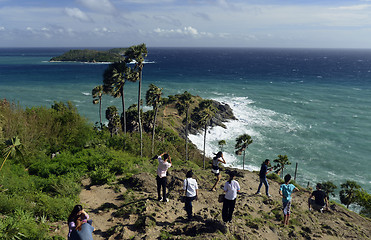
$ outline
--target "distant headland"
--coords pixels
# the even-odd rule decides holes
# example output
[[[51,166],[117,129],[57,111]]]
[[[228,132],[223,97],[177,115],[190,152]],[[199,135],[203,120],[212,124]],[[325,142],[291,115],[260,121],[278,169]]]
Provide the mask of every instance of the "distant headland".
[[[92,50],[88,49],[78,50],[70,50],[67,52],[59,56],[51,58],[50,62],[58,62],[62,61],[75,62],[117,62],[121,60],[125,60],[123,56],[126,50],[126,48],[115,48],[104,51]]]

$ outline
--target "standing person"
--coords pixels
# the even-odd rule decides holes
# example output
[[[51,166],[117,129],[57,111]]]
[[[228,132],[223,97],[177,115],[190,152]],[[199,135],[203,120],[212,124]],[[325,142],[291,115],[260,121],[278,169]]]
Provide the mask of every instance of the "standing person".
[[[328,201],[326,193],[322,190],[322,184],[318,183],[317,183],[316,187],[316,191],[313,191],[308,199],[308,205],[310,212],[312,209],[313,208],[315,210],[322,212],[324,208],[327,210],[328,210]],[[313,201],[312,197],[316,198]],[[311,207],[312,205],[312,208]]]
[[[93,240],[93,238],[92,234],[94,230],[94,227],[91,225],[85,222],[80,218],[79,218],[75,221],[76,227],[71,233],[70,240]]]
[[[188,220],[191,220],[193,215],[192,210],[192,201],[196,199],[198,194],[198,185],[196,180],[192,178],[193,174],[193,172],[192,171],[188,171],[186,175],[186,179],[184,180],[184,184],[183,189],[185,193],[185,209],[187,213]]]
[[[295,190],[298,191],[300,190],[293,185],[294,184],[289,184],[289,183],[291,179],[291,175],[289,174],[287,174],[284,178],[285,183],[280,186],[279,194],[284,197],[282,198],[283,206],[283,212],[284,218],[283,223],[284,225],[288,225],[290,216],[291,200],[291,195]]]
[[[68,239],[70,239],[71,232],[75,229],[77,219],[81,218],[81,221],[85,222],[89,219],[89,215],[85,212],[82,206],[83,205],[75,205],[73,209],[68,218],[68,226],[69,228]]]
[[[161,201],[166,202],[170,201],[166,197],[167,176],[167,171],[172,165],[171,161],[171,157],[165,152],[158,157],[158,162],[159,164],[157,170],[157,176],[156,178],[157,186],[158,200]],[[163,196],[161,199],[161,187],[162,189]]]
[[[234,181],[235,173],[236,172],[230,172],[230,177],[228,181],[226,182],[224,186],[225,196],[223,203],[222,216],[223,221],[226,222],[231,222],[232,218],[232,216],[235,206],[238,191],[239,193],[240,191],[240,187],[239,183],[235,180]]]
[[[216,181],[214,185],[211,190],[212,191],[216,191],[217,184],[218,184],[221,178],[219,167],[219,164],[220,162],[226,164],[226,161],[224,159],[223,154],[220,150],[213,159],[212,162],[212,171],[216,177]]]
[[[267,196],[270,197],[272,196],[269,193],[269,185],[266,176],[272,169],[273,168],[269,168],[268,170],[268,166],[270,165],[270,161],[271,160],[267,159],[262,163],[261,168],[259,173],[260,183],[257,190],[256,194],[260,194],[260,190],[263,184],[265,185],[266,193]]]

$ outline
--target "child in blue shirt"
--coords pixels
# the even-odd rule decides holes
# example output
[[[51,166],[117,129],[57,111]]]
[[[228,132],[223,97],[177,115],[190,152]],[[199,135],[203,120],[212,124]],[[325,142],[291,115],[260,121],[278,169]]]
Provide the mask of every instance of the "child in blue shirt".
[[[284,177],[285,184],[282,184],[280,187],[279,194],[284,197],[282,198],[283,206],[283,212],[284,218],[283,223],[284,225],[288,225],[290,216],[291,200],[291,195],[295,190],[298,191],[300,190],[293,185],[294,184],[289,184],[292,175],[288,174]]]

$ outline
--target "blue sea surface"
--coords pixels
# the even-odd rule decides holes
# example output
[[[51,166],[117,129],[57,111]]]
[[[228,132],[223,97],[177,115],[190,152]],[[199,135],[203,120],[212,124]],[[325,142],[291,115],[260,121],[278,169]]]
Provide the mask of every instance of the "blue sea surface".
[[[273,160],[280,154],[287,155],[291,163],[284,172],[294,175],[295,164],[298,164],[297,181],[305,186],[309,183],[313,187],[316,182],[331,181],[338,185],[348,180],[355,180],[370,193],[371,189],[370,141],[371,133],[371,50],[327,49],[253,49],[231,48],[150,48],[143,74],[143,96],[150,82],[164,89],[164,95],[177,94],[186,91],[204,98],[211,98],[229,104],[239,120],[227,122],[227,129],[217,127],[209,130],[207,142],[207,155],[211,156],[218,151],[217,141],[226,139],[225,156],[228,166],[242,167],[242,157],[234,154],[235,139],[240,135],[246,133],[252,136],[253,142],[247,150],[245,167],[255,171],[266,158]],[[72,101],[81,113],[93,123],[99,120],[98,106],[92,104],[91,90],[96,86],[102,84],[102,75],[108,64],[103,64],[47,62],[51,57],[59,55],[69,50],[65,48],[33,48],[31,49],[0,49],[0,99],[6,98],[25,107],[40,106],[50,107],[54,101]],[[129,83],[125,86],[127,106],[137,101],[137,83]],[[114,105],[121,109],[120,100],[104,95],[103,107]],[[202,150],[202,135],[194,135],[189,138]]]

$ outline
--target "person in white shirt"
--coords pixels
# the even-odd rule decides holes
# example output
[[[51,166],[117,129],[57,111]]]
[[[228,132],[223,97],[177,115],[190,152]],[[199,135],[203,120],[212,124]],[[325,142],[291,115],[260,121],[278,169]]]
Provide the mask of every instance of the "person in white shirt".
[[[171,161],[171,157],[165,152],[158,157],[158,162],[159,164],[157,170],[157,176],[156,178],[157,186],[158,200],[161,201],[166,202],[170,201],[166,198],[167,175],[167,171],[172,165]],[[161,187],[162,189],[163,196],[161,199]]]
[[[183,188],[185,195],[185,209],[187,213],[188,220],[191,220],[193,216],[192,209],[192,201],[196,199],[198,194],[198,185],[196,180],[192,178],[193,174],[193,172],[192,171],[188,171],[186,175],[186,179],[184,180],[184,184]]]
[[[225,196],[223,203],[222,216],[223,221],[226,222],[231,222],[232,218],[232,216],[235,206],[238,191],[239,193],[240,191],[240,186],[239,184],[234,178],[236,174],[235,172],[231,172],[229,173],[230,177],[229,180],[226,182],[224,186]]]

